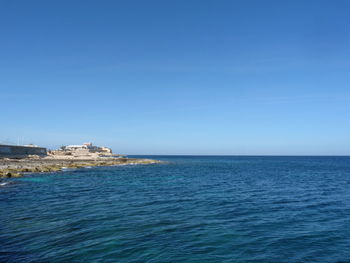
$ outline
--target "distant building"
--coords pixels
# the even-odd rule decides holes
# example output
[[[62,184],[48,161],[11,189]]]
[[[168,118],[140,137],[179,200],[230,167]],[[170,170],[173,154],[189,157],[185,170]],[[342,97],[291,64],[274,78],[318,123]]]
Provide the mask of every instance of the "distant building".
[[[107,153],[112,154],[112,150],[110,148],[102,146],[102,147],[95,146],[90,142],[79,145],[68,145],[63,147],[64,150],[67,151],[77,151],[81,152],[83,151],[93,153]]]
[[[39,147],[39,146],[32,144],[28,144],[23,146],[27,147]]]
[[[24,158],[29,156],[30,155],[46,156],[47,154],[47,149],[42,147],[40,147],[33,145],[24,146],[8,145],[0,145],[0,158]]]
[[[68,145],[63,148],[66,150],[76,150],[83,149],[87,149],[89,148],[85,145]]]

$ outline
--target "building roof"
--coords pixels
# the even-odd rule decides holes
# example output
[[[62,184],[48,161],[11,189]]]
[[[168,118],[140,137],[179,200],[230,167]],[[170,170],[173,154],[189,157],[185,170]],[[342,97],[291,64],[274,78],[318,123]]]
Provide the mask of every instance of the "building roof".
[[[66,148],[85,148],[88,146],[84,145],[67,145]]]

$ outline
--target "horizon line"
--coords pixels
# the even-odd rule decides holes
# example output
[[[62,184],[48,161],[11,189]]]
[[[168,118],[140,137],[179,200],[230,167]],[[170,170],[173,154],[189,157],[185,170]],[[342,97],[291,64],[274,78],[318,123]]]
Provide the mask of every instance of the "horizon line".
[[[242,154],[234,155],[224,155],[216,154],[212,155],[208,154],[125,154],[128,156],[218,156],[237,157],[350,157],[350,155],[240,155]]]

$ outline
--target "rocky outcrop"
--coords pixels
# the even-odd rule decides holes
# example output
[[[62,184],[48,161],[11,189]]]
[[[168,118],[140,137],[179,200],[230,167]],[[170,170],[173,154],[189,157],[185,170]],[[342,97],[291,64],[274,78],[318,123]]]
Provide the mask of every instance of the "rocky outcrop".
[[[123,165],[130,164],[153,164],[160,163],[160,161],[147,159],[127,158],[116,158],[74,159],[45,158],[44,158],[28,158],[19,160],[13,159],[0,159],[0,177],[18,177],[26,173],[53,172],[59,171],[63,168],[80,168],[84,167],[105,166]]]

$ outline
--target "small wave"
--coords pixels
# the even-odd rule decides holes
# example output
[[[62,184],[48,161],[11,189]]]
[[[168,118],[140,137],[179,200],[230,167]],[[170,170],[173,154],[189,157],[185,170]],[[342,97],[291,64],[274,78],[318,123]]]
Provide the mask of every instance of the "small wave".
[[[4,186],[10,183],[8,182],[2,182],[4,183],[0,183],[0,186]]]

